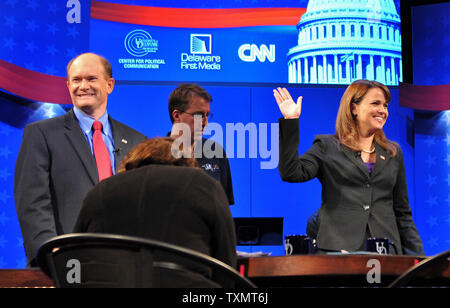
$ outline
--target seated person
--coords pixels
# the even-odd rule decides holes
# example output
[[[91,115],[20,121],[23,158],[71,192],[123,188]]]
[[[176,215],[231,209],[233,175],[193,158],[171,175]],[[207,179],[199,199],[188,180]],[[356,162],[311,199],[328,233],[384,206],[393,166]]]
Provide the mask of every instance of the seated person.
[[[182,246],[209,255],[235,268],[236,264],[236,243],[234,225],[226,196],[219,182],[209,176],[198,167],[195,158],[177,158],[172,155],[173,139],[167,137],[149,139],[144,141],[131,150],[121,163],[118,174],[99,183],[87,195],[74,229],[75,233],[93,232],[143,237]],[[158,269],[157,287],[211,287],[219,286],[210,280],[210,270],[197,264],[196,269],[202,274],[196,274]],[[173,255],[169,258],[167,253],[156,252],[154,256],[155,261],[169,261],[178,260]]]
[[[312,240],[316,240],[317,238],[318,231],[319,227],[318,218],[320,209],[317,209],[314,213],[310,215],[307,221],[306,232],[306,233]]]

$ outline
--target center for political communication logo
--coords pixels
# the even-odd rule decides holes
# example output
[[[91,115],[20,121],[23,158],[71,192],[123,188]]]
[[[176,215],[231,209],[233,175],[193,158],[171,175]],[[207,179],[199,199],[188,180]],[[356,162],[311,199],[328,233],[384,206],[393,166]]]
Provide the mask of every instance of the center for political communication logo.
[[[158,49],[158,40],[153,39],[149,33],[143,30],[138,29],[130,32],[125,38],[124,43],[126,50],[132,55],[138,57],[146,56],[147,54],[156,52]]]

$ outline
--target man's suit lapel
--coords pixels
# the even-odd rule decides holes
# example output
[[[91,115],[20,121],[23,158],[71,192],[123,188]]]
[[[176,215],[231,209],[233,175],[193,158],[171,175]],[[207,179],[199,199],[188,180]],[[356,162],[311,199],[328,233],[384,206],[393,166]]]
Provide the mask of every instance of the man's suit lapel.
[[[65,134],[69,140],[80,159],[86,170],[89,177],[94,184],[98,183],[98,174],[96,164],[88,143],[82,131],[72,109],[65,116],[64,120],[65,130]]]
[[[115,157],[115,168],[116,172],[119,169],[120,163],[124,157],[129,151],[131,148],[130,142],[129,138],[124,130],[122,125],[109,116],[110,124],[111,122],[112,131],[114,139],[114,143],[115,151],[114,149]]]

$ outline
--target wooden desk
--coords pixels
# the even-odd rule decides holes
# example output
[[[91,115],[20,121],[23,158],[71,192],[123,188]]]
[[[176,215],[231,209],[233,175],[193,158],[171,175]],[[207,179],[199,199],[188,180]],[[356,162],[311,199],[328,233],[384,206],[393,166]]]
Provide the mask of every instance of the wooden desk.
[[[247,277],[260,287],[299,287],[304,286],[308,287],[327,286],[384,286],[388,284],[415,264],[420,258],[405,256],[354,255],[296,255],[294,256],[242,258],[238,262],[238,269],[242,269]],[[19,270],[7,269],[0,269],[0,288],[43,287],[53,287],[53,281],[38,269],[23,269]],[[422,273],[419,280],[414,285],[427,285],[450,286],[450,260],[447,261],[429,271]],[[379,261],[381,273],[381,284],[368,284],[367,279],[367,273],[374,267],[367,264],[370,259],[375,259]]]
[[[409,256],[354,255],[295,255],[293,256],[269,257],[256,257],[239,259],[238,266],[241,271],[259,287],[277,287],[318,286],[385,286],[423,259]],[[450,262],[448,258],[442,265],[420,275],[420,281],[416,281],[414,285],[427,285],[450,286]],[[370,284],[367,280],[368,272],[375,268],[368,262],[372,259],[378,260],[381,277],[379,284],[374,283]]]
[[[0,269],[0,288],[46,288],[54,286],[53,281],[48,277],[39,269],[21,269],[17,270],[13,269]]]

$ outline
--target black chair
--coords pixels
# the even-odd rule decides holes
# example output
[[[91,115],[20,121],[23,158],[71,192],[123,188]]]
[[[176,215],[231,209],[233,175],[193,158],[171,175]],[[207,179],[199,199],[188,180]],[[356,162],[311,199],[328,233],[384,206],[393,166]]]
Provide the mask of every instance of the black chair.
[[[436,266],[438,266],[443,262],[447,262],[447,260],[450,256],[450,250],[446,250],[448,251],[443,252],[431,257],[427,258],[416,264],[409,269],[401,275],[390,284],[389,283],[388,288],[396,288],[405,286],[414,278],[419,274]]]
[[[150,239],[118,235],[106,234],[82,233],[84,234],[69,234],[55,237],[45,242],[40,248],[37,255],[38,266],[54,281],[56,287],[76,288],[103,287],[107,288],[116,287],[131,288],[164,287],[229,287],[256,288],[254,284],[228,265],[210,256],[182,247]],[[180,278],[169,285],[161,283],[168,274]],[[208,278],[203,275],[205,267],[212,276]],[[199,269],[204,269],[202,274],[195,271]],[[185,281],[187,273],[190,281]]]

